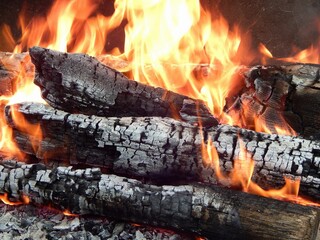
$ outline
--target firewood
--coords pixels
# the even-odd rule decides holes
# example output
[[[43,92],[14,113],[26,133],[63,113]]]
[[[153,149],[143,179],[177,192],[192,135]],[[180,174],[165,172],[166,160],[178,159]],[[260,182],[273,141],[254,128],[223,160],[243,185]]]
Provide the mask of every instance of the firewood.
[[[299,134],[305,137],[320,138],[320,128],[318,124],[320,113],[320,108],[314,107],[319,105],[320,100],[319,87],[319,65],[301,64],[296,64],[284,65],[284,62],[278,62],[279,67],[271,66],[259,66],[246,70],[242,69],[239,73],[244,74],[243,78],[238,79],[244,83],[238,83],[244,88],[234,89],[228,98],[225,110],[238,120],[242,127],[253,129],[254,121],[254,116],[259,120],[264,121],[271,132],[276,132],[274,125],[282,126],[287,122]],[[14,80],[19,73],[18,68],[22,66],[21,61],[26,66],[32,65],[28,53],[17,54],[9,53],[0,53],[0,94],[11,93]],[[112,68],[122,71],[128,71],[131,67],[129,63],[119,58],[108,55],[97,56],[98,60]],[[201,103],[205,113],[201,118],[206,124],[206,119],[213,121],[207,111]],[[199,120],[194,116],[189,116],[184,114],[186,120],[195,122]],[[201,69],[211,68],[209,66],[201,66]],[[198,79],[200,70],[195,72]],[[33,72],[29,66],[27,72]],[[86,79],[86,82],[92,82],[92,79]],[[174,117],[179,117],[178,113]],[[141,112],[134,113],[139,115]],[[194,68],[198,69],[195,64]]]
[[[32,103],[24,103],[6,107],[6,116],[8,124],[13,128],[14,138],[22,151],[36,156],[40,159],[48,160],[52,159],[68,161],[72,164],[83,164],[91,166],[101,166],[107,168],[114,173],[132,177],[143,177],[147,179],[168,181],[192,179],[198,181],[216,183],[216,179],[212,165],[208,164],[202,156],[202,140],[206,145],[210,137],[217,149],[220,159],[220,165],[223,171],[228,172],[232,169],[234,160],[238,157],[242,144],[255,162],[255,171],[252,179],[263,187],[278,187],[283,185],[284,181],[283,176],[288,175],[301,178],[301,193],[320,199],[319,173],[320,151],[320,142],[308,140],[297,137],[272,135],[260,133],[227,125],[220,125],[209,128],[203,128],[169,118],[153,117],[102,117],[73,114],[54,109],[48,105]],[[23,127],[12,119],[12,111],[17,112],[30,123],[40,125],[42,130],[43,138],[35,138],[28,127]]]
[[[93,114],[100,116],[155,116],[179,118],[184,117],[184,115],[179,116],[179,111],[183,110],[183,106],[193,101],[194,111],[187,111],[188,113],[194,112],[196,120],[187,115],[185,120],[197,123],[197,113],[196,109],[200,109],[199,113],[204,125],[213,125],[218,123],[206,106],[202,101],[193,99],[161,88],[157,88],[136,82],[130,80],[121,73],[100,63],[97,59],[84,54],[68,54],[38,47],[34,47],[30,49],[30,56],[37,69],[36,74],[35,83],[41,87],[43,99],[46,99],[51,106],[73,113]]]
[[[245,77],[246,85],[235,94],[229,97],[229,101],[226,107],[228,112],[232,113],[232,116],[240,121],[242,126],[249,128],[253,125],[257,124],[257,121],[262,121],[271,132],[276,132],[275,126],[289,130],[284,127],[287,121],[292,129],[305,137],[310,137],[320,139],[320,128],[319,124],[320,118],[320,86],[319,73],[320,65],[296,64],[291,65],[277,66],[260,66],[254,67],[245,73]]]
[[[8,161],[3,161],[0,166],[0,192],[10,193],[10,197],[18,200],[23,196],[27,196],[32,203],[44,205],[49,204],[60,209],[67,209],[73,213],[84,215],[89,214],[101,215],[120,220],[165,227],[171,227],[199,234],[210,239],[315,239],[319,225],[320,213],[318,209],[248,194],[215,186],[193,185],[186,185],[172,186],[168,185],[160,186],[145,184],[137,180],[111,175],[102,174],[98,168],[77,169],[73,170],[69,167],[60,167],[53,169],[48,169],[44,164],[27,164]]]

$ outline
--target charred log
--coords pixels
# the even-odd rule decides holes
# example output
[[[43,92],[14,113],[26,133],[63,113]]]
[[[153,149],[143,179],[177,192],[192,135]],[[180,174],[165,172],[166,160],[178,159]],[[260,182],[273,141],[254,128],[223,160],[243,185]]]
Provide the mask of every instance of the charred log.
[[[228,172],[232,169],[234,160],[239,156],[241,142],[255,161],[254,181],[265,187],[279,187],[284,183],[283,176],[288,175],[301,178],[301,192],[316,198],[320,199],[319,173],[320,167],[320,143],[296,137],[272,135],[259,133],[226,125],[222,125],[201,129],[196,126],[169,118],[151,117],[136,117],[108,118],[69,113],[53,109],[49,106],[41,104],[24,103],[19,105],[14,105],[6,107],[6,115],[8,123],[14,130],[14,138],[23,152],[37,156],[40,159],[49,159],[66,160],[73,164],[82,164],[109,168],[114,173],[134,177],[144,177],[148,179],[185,179],[190,178],[198,181],[215,183],[216,179],[213,168],[202,156],[202,140],[206,145],[209,138],[213,139],[220,158],[220,166],[224,172]],[[22,126],[12,119],[12,111],[34,124],[40,125],[42,130],[43,138],[35,138],[29,127]]]
[[[110,175],[101,174],[99,169],[94,169],[73,170],[69,168],[61,167],[51,170],[40,164],[30,165],[12,162],[3,162],[0,167],[0,191],[9,193],[12,198],[19,199],[23,196],[28,196],[32,203],[44,205],[50,204],[61,209],[66,209],[77,214],[93,214],[106,216],[116,219],[165,227],[171,227],[193,232],[212,239],[315,239],[319,223],[319,211],[313,208],[256,196],[217,187],[198,185],[164,186],[159,186],[144,184],[136,180]]]
[[[186,112],[189,113],[194,112],[196,115],[190,117],[185,112],[182,116],[188,121],[195,122],[193,118],[197,118],[197,113],[196,109],[200,109],[199,113],[204,125],[216,125],[218,122],[212,115],[202,101],[193,99],[161,88],[157,88],[145,85],[135,81],[131,81],[121,73],[104,65],[95,58],[89,56],[84,54],[73,54],[63,53],[38,47],[34,47],[29,50],[31,58],[36,67],[36,72],[35,83],[41,87],[42,95],[52,107],[74,113],[92,114],[100,116],[155,116],[180,118],[179,113],[187,102],[188,108],[193,101],[195,110]]]
[[[246,86],[235,96],[230,96],[226,108],[229,113],[240,122],[242,126],[249,128],[260,123],[264,123],[266,128],[272,132],[277,132],[276,126],[283,127],[288,132],[292,131],[284,126],[288,123],[294,131],[305,136],[320,139],[320,129],[319,125],[320,117],[320,90],[319,65],[313,65],[295,64],[279,67],[271,66],[267,67],[259,66],[253,68],[245,74]],[[260,130],[266,130],[263,126]]]
[[[261,66],[255,67],[249,70],[241,70],[244,74],[238,85],[239,89],[234,89],[228,98],[225,110],[235,118],[242,127],[253,129],[256,123],[255,120],[264,122],[270,132],[276,132],[275,125],[284,126],[287,121],[293,130],[305,137],[319,138],[320,130],[319,131],[318,119],[320,108],[316,107],[320,104],[319,83],[319,65],[297,64],[283,66],[284,62],[279,62],[278,67],[272,66],[265,67]],[[16,83],[16,79],[20,73],[21,68],[32,76],[34,70],[27,53],[18,54],[0,53],[0,77],[1,81],[0,94],[6,94],[11,93]],[[108,55],[96,57],[99,61],[112,68],[123,71],[130,71],[130,64],[124,60]],[[187,120],[191,122],[198,121],[197,116],[182,113],[174,115],[175,119],[182,116]],[[212,117],[201,103],[203,109],[201,118],[205,123],[213,121]],[[210,66],[199,66],[199,70],[195,64],[195,70],[196,78],[200,80],[207,77],[201,74],[202,69],[210,68]],[[267,130],[261,127],[262,132]],[[193,105],[197,106],[198,100]],[[193,106],[190,112],[194,112]],[[179,99],[172,102],[179,102]],[[172,103],[167,103],[167,107]],[[259,126],[255,126],[255,129],[259,128]],[[177,95],[172,95],[173,98]]]

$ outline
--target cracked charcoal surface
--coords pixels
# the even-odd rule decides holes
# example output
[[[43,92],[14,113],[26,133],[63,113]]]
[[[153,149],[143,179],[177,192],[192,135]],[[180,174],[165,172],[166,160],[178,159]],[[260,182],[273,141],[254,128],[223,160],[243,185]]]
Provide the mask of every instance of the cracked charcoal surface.
[[[0,204],[0,239],[7,239],[17,240],[38,239],[63,240],[77,239],[100,240],[127,240],[131,239],[142,240],[154,240],[152,239],[163,240],[173,239],[180,240],[193,240],[196,236],[177,233],[171,230],[155,228],[141,225],[139,226],[118,221],[112,221],[103,217],[93,216],[75,216],[71,217],[65,216],[59,211],[42,206],[41,208],[33,205],[28,205],[12,206]]]
[[[210,113],[204,103],[199,100],[194,100],[182,95],[160,88],[153,87],[130,80],[121,73],[104,65],[95,58],[84,54],[72,54],[59,52],[38,47],[34,47],[30,49],[30,54],[32,61],[35,65],[36,71],[35,83],[41,88],[43,98],[53,107],[73,113],[92,114],[102,116],[151,116],[176,117],[177,113],[182,109],[185,101],[195,101],[194,108],[199,107],[202,111],[201,118],[205,124],[216,125],[217,121]],[[191,121],[188,117],[187,115],[186,120]],[[192,116],[197,118],[197,115]]]
[[[76,214],[94,214],[124,221],[129,221],[134,223],[176,228],[196,233],[209,239],[238,239],[242,237],[246,239],[281,239],[285,238],[296,239],[310,239],[316,234],[319,224],[319,213],[317,209],[261,197],[221,188],[216,186],[188,185],[171,186],[167,185],[159,186],[143,184],[139,181],[118,176],[101,174],[99,168],[90,168],[73,170],[69,167],[58,167],[50,170],[43,164],[27,164],[10,161],[1,161],[0,166],[0,193],[8,192],[12,200],[24,195],[28,196],[33,204],[50,205],[62,209],[67,209]],[[64,230],[67,226],[61,222],[60,227],[56,226],[52,228]],[[73,223],[74,228],[81,229],[79,220]]]
[[[222,125],[203,129],[203,135],[198,127],[169,118],[151,117],[136,117],[108,118],[68,113],[54,109],[47,105],[35,103],[24,103],[6,107],[7,122],[14,128],[14,138],[24,152],[34,155],[41,159],[47,159],[66,160],[73,164],[81,164],[106,167],[114,173],[132,177],[142,177],[160,182],[192,179],[197,181],[217,183],[212,166],[204,163],[201,153],[202,138],[207,143],[208,137],[212,138],[219,154],[221,167],[226,173],[232,169],[233,161],[240,154],[240,141],[255,161],[255,170],[253,178],[260,185],[266,187],[280,187],[284,182],[283,176],[286,175],[301,178],[301,193],[320,199],[320,180],[319,175],[320,153],[320,142],[295,137],[272,135],[259,133],[226,125]],[[20,129],[18,125],[13,122],[11,113],[12,109],[19,112],[30,122],[34,124],[40,124],[43,132],[44,139],[35,139],[24,129]],[[32,147],[30,140],[34,142]]]
[[[245,72],[245,78],[238,81],[247,81],[247,87],[243,88],[238,95],[231,95],[225,108],[229,111],[233,113],[233,117],[240,120],[243,127],[253,129],[253,116],[257,115],[258,119],[262,120],[266,120],[268,128],[272,131],[275,131],[274,124],[283,125],[286,120],[296,132],[304,137],[319,139],[320,135],[319,124],[320,99],[319,88],[319,65],[297,64],[276,67],[272,66],[257,66]],[[9,93],[14,85],[14,81],[17,77],[17,67],[21,65],[21,60],[25,66],[31,65],[29,58],[28,53],[18,54],[14,54],[0,53],[0,76],[2,80],[0,90]],[[171,102],[175,102],[175,105],[180,107],[180,117],[184,120],[191,123],[197,123],[199,119],[194,113],[195,108],[187,102],[184,107],[183,101],[178,100],[182,96],[173,94],[174,101],[168,98]],[[99,56],[98,60],[106,63],[113,68],[118,69],[124,68],[128,64],[124,61],[108,56],[106,61],[104,56]],[[200,118],[204,126],[216,125],[216,121],[208,112],[205,106],[201,104],[202,111]],[[134,107],[138,106],[139,111],[135,111],[131,108],[134,113],[139,116],[143,115],[145,110],[141,111],[140,106],[141,100]],[[149,103],[141,107],[157,105],[162,103]],[[128,101],[125,106],[129,106],[135,101]],[[97,111],[96,106],[93,108],[88,108],[92,111]],[[13,56],[8,65],[8,56]],[[84,86],[80,85],[75,90],[77,91]],[[113,114],[121,114],[122,107],[119,112],[117,111]],[[245,113],[243,109],[249,108],[249,112]],[[97,112],[94,114],[105,114],[102,112]],[[28,66],[27,72],[32,72]],[[67,108],[73,105],[61,106]],[[137,96],[143,92],[135,93]],[[84,100],[88,97],[84,95]],[[85,104],[89,104],[86,99]],[[79,105],[75,101],[74,105]],[[283,117],[279,118],[280,113]],[[152,115],[156,115],[155,111]],[[234,103],[233,107],[230,106]]]
[[[255,123],[255,118],[266,123],[266,125],[272,132],[276,132],[275,125],[283,127],[288,123],[297,133],[305,137],[316,139],[320,140],[320,129],[319,125],[320,117],[320,92],[319,65],[295,64],[280,67],[272,66],[259,66],[251,68],[245,75],[246,86],[239,92],[238,96],[229,97],[232,101],[228,103],[230,108],[227,107],[228,111],[232,112],[235,118],[240,120],[243,126],[252,129]]]

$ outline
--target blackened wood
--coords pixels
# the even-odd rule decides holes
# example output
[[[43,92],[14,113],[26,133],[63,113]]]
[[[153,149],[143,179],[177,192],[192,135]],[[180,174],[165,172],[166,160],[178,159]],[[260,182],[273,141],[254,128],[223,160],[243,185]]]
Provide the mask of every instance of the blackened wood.
[[[235,120],[236,118],[240,126],[250,129],[259,129],[259,126],[255,126],[254,117],[265,122],[271,132],[276,132],[274,124],[283,127],[287,121],[291,127],[299,134],[305,137],[320,138],[319,120],[320,112],[319,103],[320,105],[319,80],[319,65],[301,64],[294,64],[283,66],[284,62],[279,62],[278,67],[272,66],[260,66],[254,67],[248,70],[241,69],[245,76],[239,80],[238,85],[244,88],[233,89],[230,94],[225,110],[230,113]],[[33,73],[33,66],[30,67],[30,58],[27,53],[18,54],[6,53],[0,53],[0,94],[7,94],[11,93],[17,81],[14,81],[20,73],[19,68],[28,68],[27,72]],[[126,71],[130,70],[130,63],[115,57],[108,55],[103,56],[98,56],[97,59],[112,68],[122,71]],[[203,110],[200,118],[204,123],[204,125],[214,123],[212,117],[204,106],[201,104]],[[198,115],[188,115],[182,112],[179,116],[190,122],[195,122],[199,121]],[[212,76],[202,76],[201,69],[211,68],[209,66],[201,66],[195,73],[199,81]],[[194,114],[195,110],[193,106],[190,112]],[[193,104],[197,106],[198,100]],[[174,117],[179,117],[178,113]]]
[[[283,176],[288,175],[301,178],[301,192],[320,200],[320,179],[319,175],[320,167],[320,142],[295,137],[272,135],[259,133],[226,125],[222,125],[201,129],[196,126],[169,118],[153,117],[136,117],[108,118],[78,114],[72,114],[54,109],[47,105],[39,104],[25,103],[6,107],[6,115],[8,124],[13,127],[15,140],[22,151],[46,160],[50,159],[65,160],[75,164],[82,164],[106,167],[115,173],[133,177],[142,177],[153,180],[164,181],[194,179],[198,181],[216,183],[216,179],[212,165],[205,163],[206,159],[202,158],[202,140],[206,145],[210,137],[213,141],[219,154],[222,171],[228,172],[232,169],[234,159],[238,158],[241,144],[253,158],[256,167],[253,176],[254,181],[265,187],[279,187],[284,183]],[[33,124],[40,124],[43,132],[43,139],[37,139],[33,137],[33,133],[15,123],[11,114],[13,110],[17,111]]]
[[[246,84],[235,96],[229,96],[228,111],[233,117],[239,121],[242,126],[248,128],[259,127],[258,121],[264,123],[271,132],[276,132],[275,126],[289,130],[286,126],[287,121],[290,127],[298,133],[306,137],[312,137],[320,140],[320,128],[319,124],[320,118],[320,89],[319,70],[320,65],[294,64],[283,66],[258,66],[251,69],[245,73],[245,78]],[[261,130],[264,130],[261,126]]]
[[[217,121],[212,115],[202,101],[193,99],[161,88],[157,88],[134,81],[130,80],[121,73],[103,64],[95,58],[84,54],[68,54],[38,47],[32,47],[29,52],[36,69],[35,83],[41,88],[43,98],[53,107],[73,113],[93,114],[101,116],[156,116],[180,118],[179,112],[183,107],[184,101],[191,101],[195,102],[194,106],[201,109],[201,117],[205,125],[212,125],[217,124]]]
[[[12,162],[5,162],[0,164],[0,191],[10,193],[11,198],[20,199],[22,195],[28,196],[33,203],[44,205],[48,204],[61,209],[66,209],[77,214],[93,214],[107,216],[116,219],[165,227],[171,227],[196,233],[211,239],[315,239],[319,225],[320,213],[318,209],[270,199],[218,187],[199,185],[159,186],[144,184],[139,181],[113,175],[102,174],[98,168],[79,169],[75,170],[65,167],[60,167],[51,170],[40,164],[30,165]]]

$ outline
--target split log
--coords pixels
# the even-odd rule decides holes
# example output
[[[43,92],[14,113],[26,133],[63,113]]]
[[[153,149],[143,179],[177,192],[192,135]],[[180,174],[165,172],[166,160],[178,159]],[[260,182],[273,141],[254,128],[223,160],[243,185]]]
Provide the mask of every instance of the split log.
[[[218,122],[212,115],[206,106],[202,101],[193,99],[161,88],[157,88],[136,82],[130,80],[121,73],[102,64],[97,59],[84,54],[68,54],[38,47],[34,47],[30,49],[30,56],[37,69],[36,73],[35,82],[41,89],[43,98],[53,107],[67,111],[71,113],[81,113],[89,115],[93,114],[100,116],[155,116],[179,118],[184,117],[184,106],[188,105],[186,120],[197,123],[197,114],[198,112],[204,125],[216,125]],[[190,120],[189,113],[196,113],[191,118]],[[194,106],[194,110],[189,110],[190,106]],[[183,113],[179,116],[181,109]]]
[[[252,179],[263,187],[279,187],[284,183],[283,174],[301,178],[301,192],[320,200],[320,179],[319,175],[320,167],[320,142],[295,137],[272,135],[255,132],[226,125],[221,125],[201,129],[196,126],[169,118],[153,117],[112,117],[108,118],[78,114],[72,114],[54,109],[47,105],[32,103],[25,103],[6,107],[6,116],[8,124],[13,128],[13,138],[18,144],[21,150],[45,160],[54,159],[68,161],[72,164],[82,164],[109,168],[111,172],[132,177],[143,177],[147,179],[162,181],[166,180],[171,181],[180,179],[184,180],[190,178],[198,181],[216,183],[216,179],[212,165],[207,163],[201,153],[203,140],[207,145],[209,137],[213,140],[220,158],[220,165],[223,171],[228,172],[232,169],[233,161],[238,157],[242,143],[255,162],[255,171]],[[40,125],[42,130],[43,139],[35,138],[29,129],[12,120],[12,111],[20,114],[30,123]]]
[[[28,196],[32,203],[44,205],[50,204],[61,209],[66,209],[77,214],[94,214],[127,221],[165,227],[171,227],[199,234],[210,239],[315,239],[319,225],[320,213],[318,209],[261,197],[218,187],[199,185],[159,186],[144,184],[139,181],[112,175],[101,174],[99,169],[81,169],[74,170],[65,167],[61,167],[51,170],[40,164],[29,165],[9,161],[0,164],[0,191],[9,193],[12,198],[19,199],[23,196]]]

